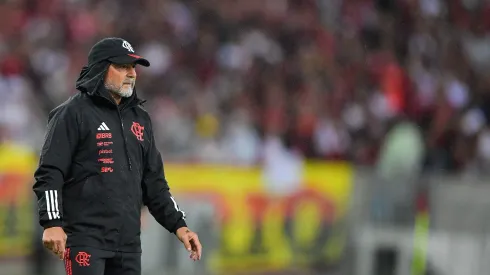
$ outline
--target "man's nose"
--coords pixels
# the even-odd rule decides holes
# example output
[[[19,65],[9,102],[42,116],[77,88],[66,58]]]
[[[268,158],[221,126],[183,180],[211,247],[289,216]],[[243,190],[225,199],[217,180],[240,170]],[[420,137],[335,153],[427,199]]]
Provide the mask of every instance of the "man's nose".
[[[137,76],[136,70],[135,67],[130,67],[128,70],[128,76],[134,78]]]

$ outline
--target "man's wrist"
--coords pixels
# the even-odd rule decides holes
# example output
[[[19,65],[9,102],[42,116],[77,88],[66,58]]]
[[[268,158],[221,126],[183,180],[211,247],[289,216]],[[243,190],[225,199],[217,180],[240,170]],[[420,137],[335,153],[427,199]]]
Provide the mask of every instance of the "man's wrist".
[[[183,241],[183,237],[188,233],[191,232],[188,227],[184,226],[186,227],[181,227],[176,230],[175,234],[177,238],[181,241]]]

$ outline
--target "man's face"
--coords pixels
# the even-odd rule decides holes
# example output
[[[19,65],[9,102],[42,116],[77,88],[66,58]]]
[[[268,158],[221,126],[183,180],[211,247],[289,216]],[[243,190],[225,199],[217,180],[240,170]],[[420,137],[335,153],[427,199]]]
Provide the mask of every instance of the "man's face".
[[[125,65],[117,64],[110,64],[109,68],[105,77],[105,86],[109,91],[114,93],[122,97],[129,97],[132,95],[135,84],[137,74],[135,70],[135,64],[123,64]]]

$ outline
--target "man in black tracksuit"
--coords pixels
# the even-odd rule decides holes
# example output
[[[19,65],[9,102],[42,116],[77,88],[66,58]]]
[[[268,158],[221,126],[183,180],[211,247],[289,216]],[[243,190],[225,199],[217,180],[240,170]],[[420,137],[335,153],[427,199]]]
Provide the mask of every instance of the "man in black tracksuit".
[[[33,189],[38,199],[40,223],[44,228],[43,241],[45,246],[65,261],[67,275],[141,275],[141,245],[140,241],[141,209],[145,205],[157,221],[165,228],[176,235],[190,253],[193,260],[199,260],[201,256],[201,245],[196,234],[186,227],[185,216],[170,193],[164,174],[160,153],[156,148],[151,119],[141,105],[143,101],[139,99],[134,88],[136,77],[135,64],[148,67],[150,62],[134,53],[133,47],[125,40],[118,38],[106,38],[95,44],[89,53],[88,65],[83,68],[76,83],[78,93],[49,113],[47,132],[41,154],[39,166],[34,175],[36,180]]]

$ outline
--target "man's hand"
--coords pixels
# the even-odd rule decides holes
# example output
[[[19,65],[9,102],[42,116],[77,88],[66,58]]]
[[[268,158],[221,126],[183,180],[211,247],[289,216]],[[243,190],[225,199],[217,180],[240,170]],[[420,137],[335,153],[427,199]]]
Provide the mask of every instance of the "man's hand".
[[[186,249],[186,250],[190,252],[190,258],[195,261],[201,259],[202,251],[202,246],[198,238],[197,234],[191,231],[186,227],[182,227],[178,229],[177,228],[176,234],[178,238],[184,245]]]
[[[62,261],[64,256],[67,237],[67,236],[64,231],[61,227],[52,227],[44,230],[43,235],[42,241],[44,246],[55,254],[56,254]]]

